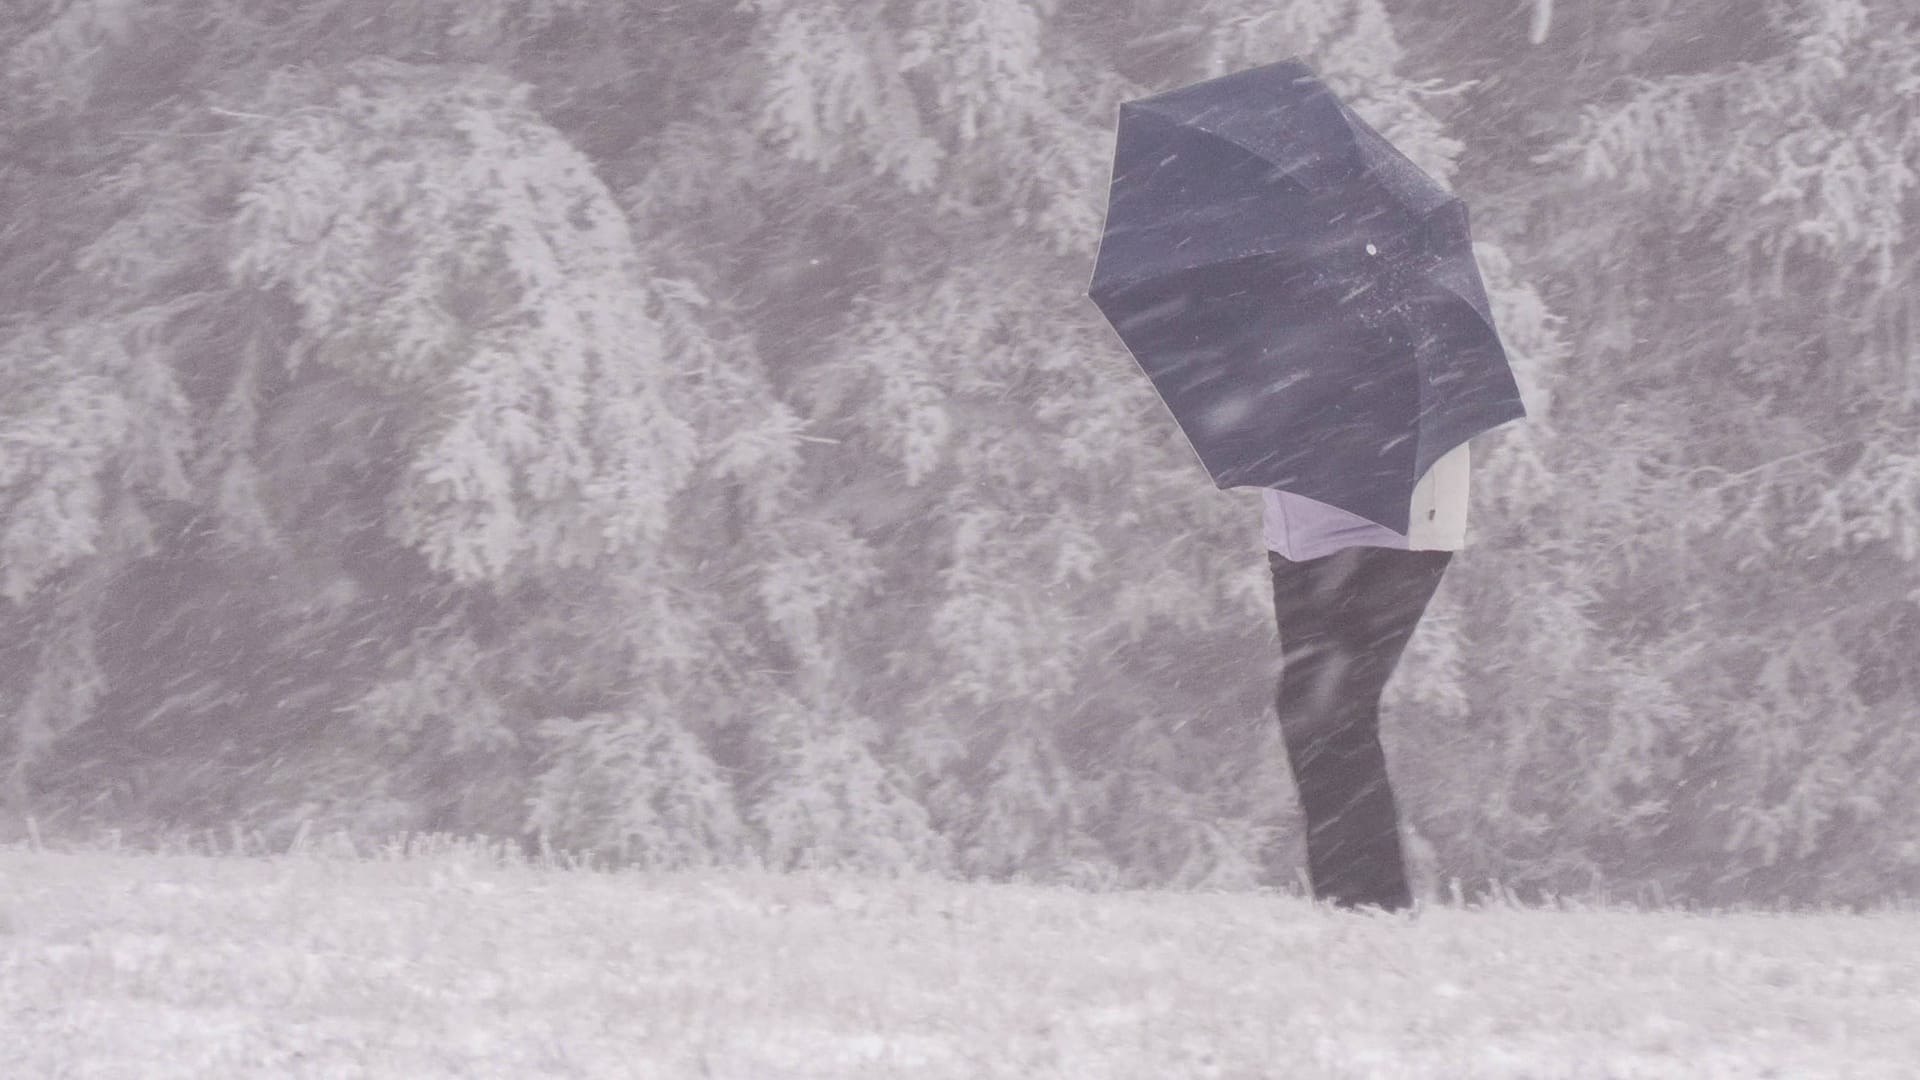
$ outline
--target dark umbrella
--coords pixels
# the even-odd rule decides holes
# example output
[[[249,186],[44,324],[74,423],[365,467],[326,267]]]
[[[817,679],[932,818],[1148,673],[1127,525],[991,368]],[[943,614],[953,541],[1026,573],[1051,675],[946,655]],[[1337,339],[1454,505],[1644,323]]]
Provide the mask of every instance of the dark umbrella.
[[[1346,107],[1303,63],[1286,61],[1122,104],[1106,224],[1089,293],[1146,372],[1219,487],[1268,486],[1326,502],[1406,534],[1412,488],[1434,461],[1466,439],[1524,414],[1471,250],[1466,208]]]

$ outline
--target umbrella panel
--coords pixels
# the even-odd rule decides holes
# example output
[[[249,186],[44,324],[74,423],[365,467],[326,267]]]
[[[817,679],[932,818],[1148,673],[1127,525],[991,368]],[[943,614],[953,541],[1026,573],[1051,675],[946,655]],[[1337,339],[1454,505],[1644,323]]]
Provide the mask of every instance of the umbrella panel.
[[[1218,486],[1274,487],[1327,502],[1405,532],[1408,509],[1404,496],[1417,476],[1421,383],[1412,337],[1383,278],[1303,266],[1289,255],[1265,254],[1188,270],[1107,293],[1097,300],[1157,390]]]

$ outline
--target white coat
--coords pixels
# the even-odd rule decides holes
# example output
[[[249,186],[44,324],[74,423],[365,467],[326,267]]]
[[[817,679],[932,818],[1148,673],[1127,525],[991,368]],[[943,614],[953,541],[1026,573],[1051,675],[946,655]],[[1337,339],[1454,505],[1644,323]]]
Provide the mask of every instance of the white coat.
[[[1347,547],[1366,546],[1413,550],[1461,550],[1465,545],[1465,531],[1469,498],[1470,444],[1462,443],[1436,461],[1415,486],[1411,495],[1409,532],[1404,535],[1342,509],[1294,493],[1263,489],[1263,534],[1268,549],[1294,562],[1322,557]]]

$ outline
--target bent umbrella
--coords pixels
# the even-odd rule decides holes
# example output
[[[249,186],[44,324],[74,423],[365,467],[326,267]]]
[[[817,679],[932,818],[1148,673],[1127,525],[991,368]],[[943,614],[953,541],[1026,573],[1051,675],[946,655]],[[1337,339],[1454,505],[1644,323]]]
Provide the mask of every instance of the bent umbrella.
[[[1475,435],[1525,415],[1471,250],[1466,207],[1346,107],[1305,64],[1289,60],[1122,104],[1107,217],[1089,294],[1144,370],[1218,486],[1272,487],[1328,503],[1405,534],[1413,486],[1439,456]]]

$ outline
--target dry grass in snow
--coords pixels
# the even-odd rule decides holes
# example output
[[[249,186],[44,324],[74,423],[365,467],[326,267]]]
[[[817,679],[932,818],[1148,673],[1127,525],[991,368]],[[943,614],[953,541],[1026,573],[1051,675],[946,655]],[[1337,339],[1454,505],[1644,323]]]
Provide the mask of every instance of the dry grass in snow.
[[[1335,913],[1285,896],[1116,893],[816,875],[603,873],[538,867],[459,848],[378,860],[306,855],[254,858],[0,851],[0,1074],[10,1078],[536,1078],[1139,1078],[1505,1078],[1920,1077],[1920,913],[1698,915],[1611,910],[1427,909],[1414,919]]]

